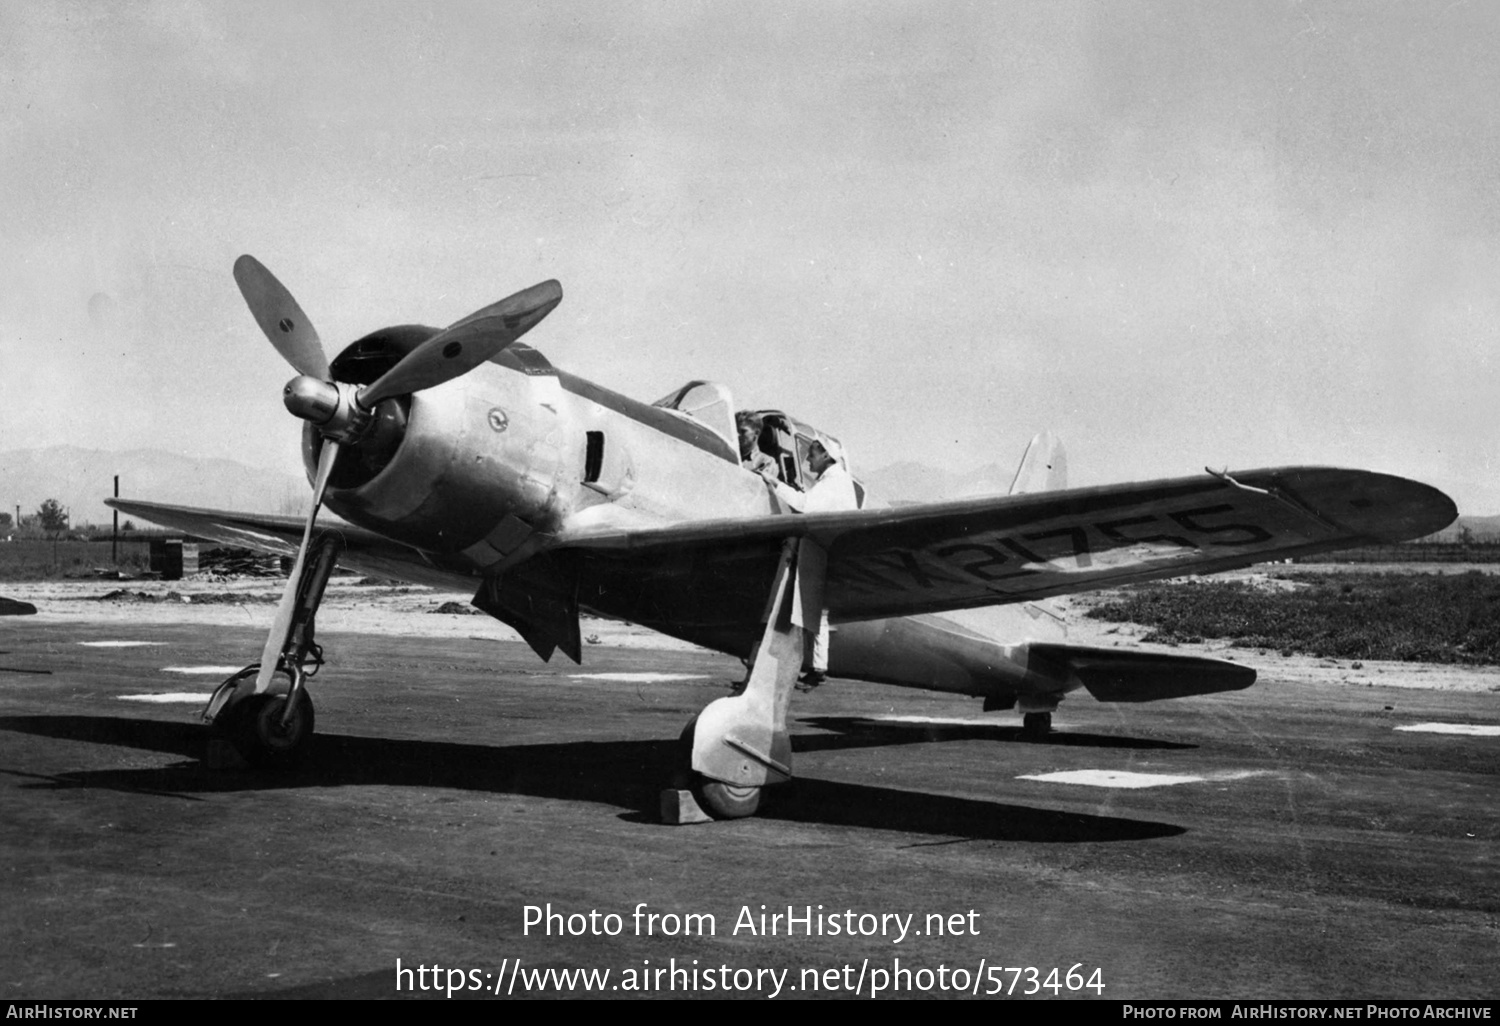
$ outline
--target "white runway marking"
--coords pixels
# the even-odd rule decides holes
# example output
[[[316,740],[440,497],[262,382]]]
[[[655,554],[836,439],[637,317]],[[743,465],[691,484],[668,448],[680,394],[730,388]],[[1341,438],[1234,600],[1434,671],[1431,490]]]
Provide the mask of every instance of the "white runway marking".
[[[1416,732],[1425,732],[1473,736],[1500,736],[1500,726],[1488,725],[1433,723],[1422,723],[1395,727],[1397,731]]]
[[[1264,775],[1265,771],[1248,770],[1218,772],[1206,776],[1159,774],[1103,770],[1077,770],[1043,774],[1022,776],[1017,779],[1112,788],[1142,788],[1206,782],[1220,782],[1238,780]]]
[[[1205,778],[1191,775],[1175,775],[1103,770],[1077,770],[1043,774],[1022,776],[1017,779],[1111,788],[1142,788],[1203,782]]]
[[[239,666],[169,666],[162,668],[162,672],[190,675],[230,675],[238,672],[245,667]]]
[[[870,715],[862,718],[872,721],[880,722],[962,726],[999,726],[1004,724],[995,719],[906,715]]]
[[[159,694],[131,695],[115,696],[120,700],[156,703],[165,703],[198,704],[207,702],[211,695],[210,693],[163,693]]]
[[[585,679],[624,682],[664,682],[688,680],[705,679],[707,675],[658,673],[650,672],[606,672],[604,673],[580,674],[570,675],[570,679],[581,680]]]
[[[81,641],[76,643],[82,646],[91,647],[120,648],[155,646],[161,646],[167,643],[161,642],[118,640],[105,640],[103,641]]]

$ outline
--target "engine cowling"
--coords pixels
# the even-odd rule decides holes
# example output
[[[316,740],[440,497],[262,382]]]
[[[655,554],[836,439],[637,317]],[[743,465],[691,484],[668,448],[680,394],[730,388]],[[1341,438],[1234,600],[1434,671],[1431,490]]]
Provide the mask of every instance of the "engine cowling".
[[[414,394],[383,400],[370,413],[370,422],[355,441],[344,444],[332,471],[326,498],[328,508],[348,520],[440,556],[462,555],[481,568],[511,553],[535,531],[554,529],[560,518],[556,483],[561,459],[548,441],[549,425],[531,397],[528,377],[494,360],[463,376]],[[409,326],[379,331],[350,345],[331,365],[335,380],[361,386],[377,379],[438,329]],[[324,432],[310,422],[304,427],[304,459],[312,474],[324,443]]]

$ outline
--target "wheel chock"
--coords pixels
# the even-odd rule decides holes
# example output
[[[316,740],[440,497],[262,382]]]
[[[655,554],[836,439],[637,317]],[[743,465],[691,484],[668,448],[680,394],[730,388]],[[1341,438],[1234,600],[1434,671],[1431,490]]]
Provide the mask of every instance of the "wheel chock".
[[[660,806],[662,823],[669,825],[685,825],[712,822],[713,818],[703,811],[690,790],[669,788],[660,791]]]

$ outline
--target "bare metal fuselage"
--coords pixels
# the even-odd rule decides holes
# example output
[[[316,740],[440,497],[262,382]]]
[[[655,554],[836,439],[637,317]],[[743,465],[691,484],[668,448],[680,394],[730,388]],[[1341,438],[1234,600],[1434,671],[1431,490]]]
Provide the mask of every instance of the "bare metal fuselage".
[[[325,501],[341,517],[419,549],[444,579],[478,585],[486,578],[504,579],[515,589],[553,590],[547,543],[561,532],[596,527],[652,527],[689,521],[764,516],[781,509],[763,478],[742,468],[730,440],[685,414],[640,403],[553,368],[535,352],[518,348],[456,380],[401,399],[401,432],[380,466],[359,466],[342,453]],[[1063,693],[1084,683],[1066,667],[1036,657],[1027,643],[1062,633],[1053,617],[1005,606],[985,612],[1009,638],[1005,644],[943,615],[844,623],[834,627],[828,670],[834,676],[983,696],[997,707],[1052,709]],[[579,610],[642,624],[672,636],[742,657],[750,653],[767,591],[716,585],[714,567],[647,567],[601,561],[568,567]],[[361,340],[366,350],[386,341],[392,360],[421,336],[412,328],[410,338]],[[322,440],[310,424],[304,436],[310,474]],[[763,553],[767,585],[777,552],[772,545]]]

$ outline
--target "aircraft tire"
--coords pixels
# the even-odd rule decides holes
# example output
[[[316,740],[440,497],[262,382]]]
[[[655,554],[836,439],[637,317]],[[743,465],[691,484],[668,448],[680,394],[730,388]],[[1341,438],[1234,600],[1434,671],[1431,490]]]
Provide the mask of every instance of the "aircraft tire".
[[[301,764],[308,754],[315,725],[315,714],[312,699],[305,690],[299,690],[293,715],[289,723],[283,725],[281,719],[286,700],[286,695],[268,694],[252,695],[226,710],[230,720],[224,727],[231,744],[253,768],[270,771],[289,770]]]
[[[717,819],[733,819],[749,817],[759,809],[763,787],[751,785],[735,785],[697,775],[693,793],[701,808]]]
[[[674,786],[686,785],[701,809],[716,819],[733,819],[749,817],[758,811],[763,787],[752,785],[735,785],[708,778],[690,768],[692,750],[697,719],[695,715],[682,730],[679,740],[681,751],[681,768],[675,778]]]
[[[1051,722],[1052,717],[1050,712],[1024,713],[1022,730],[1025,737],[1032,740],[1044,740],[1049,736],[1052,730]]]

